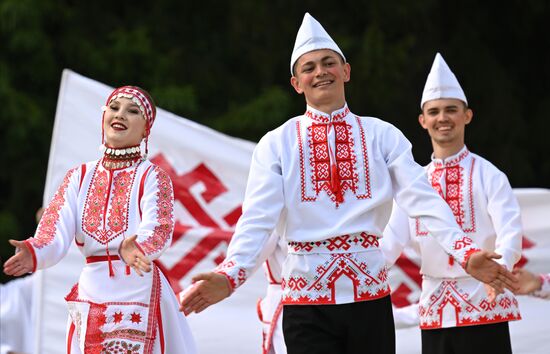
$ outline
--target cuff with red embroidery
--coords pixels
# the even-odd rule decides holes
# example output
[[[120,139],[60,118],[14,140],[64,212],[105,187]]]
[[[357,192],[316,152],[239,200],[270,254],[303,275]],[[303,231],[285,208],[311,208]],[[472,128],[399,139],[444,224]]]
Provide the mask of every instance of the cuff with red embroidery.
[[[476,253],[481,251],[481,249],[477,248],[469,248],[469,249],[465,251],[462,255],[463,259],[460,263],[463,269],[466,270],[467,264],[471,256]]]
[[[24,243],[30,252],[32,256],[33,266],[32,272],[30,273],[34,273],[36,271],[37,267],[37,261],[36,254],[31,241],[30,243],[30,239],[28,239],[24,241]]]
[[[245,270],[236,266],[234,261],[224,261],[215,268],[213,272],[224,275],[227,279],[232,292],[246,281],[247,278]]]

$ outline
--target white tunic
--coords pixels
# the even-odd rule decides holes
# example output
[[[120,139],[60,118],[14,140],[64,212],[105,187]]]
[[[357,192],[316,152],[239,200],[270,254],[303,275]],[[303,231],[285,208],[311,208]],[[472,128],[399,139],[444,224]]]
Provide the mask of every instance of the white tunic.
[[[409,142],[400,131],[390,124],[376,118],[356,116],[345,106],[329,115],[308,107],[305,114],[291,119],[262,138],[253,153],[242,214],[229,247],[227,257],[216,271],[226,275],[234,288],[240,286],[263,260],[260,256],[283,211],[287,213],[283,233],[289,245],[289,254],[283,266],[283,304],[338,304],[369,300],[387,296],[390,292],[384,258],[378,247],[378,241],[388,220],[393,198],[413,217],[423,217],[438,241],[462,264],[476,247],[455,223],[451,211],[426,181],[425,172],[413,159]]]
[[[99,159],[70,170],[44,213],[34,236],[25,241],[33,253],[35,269],[42,269],[58,263],[74,241],[87,261],[78,282],[66,297],[69,306],[70,324],[68,339],[73,353],[117,352],[117,350],[134,353],[196,353],[194,341],[184,316],[179,310],[179,304],[168,282],[157,266],[141,277],[119,260],[118,250],[125,237],[137,235],[137,243],[148,259],[152,261],[158,258],[170,244],[174,225],[173,210],[173,191],[170,179],[166,173],[148,161],[140,162],[128,168],[116,170],[106,170]]]
[[[421,272],[423,276],[422,289],[419,307],[420,319],[420,327],[424,329],[473,325],[521,319],[516,298],[508,291],[498,296],[494,302],[488,301],[484,285],[467,274],[430,235],[422,219],[416,218],[409,218],[399,206],[395,206],[384,236],[381,246],[390,265],[394,264],[405,245],[409,244],[421,254]],[[497,261],[511,270],[521,255],[522,229],[519,206],[506,176],[488,161],[477,155],[470,152],[465,146],[459,153],[444,160],[434,159],[426,168],[429,180],[433,187],[449,205],[463,231],[483,249],[494,251],[503,257]]]

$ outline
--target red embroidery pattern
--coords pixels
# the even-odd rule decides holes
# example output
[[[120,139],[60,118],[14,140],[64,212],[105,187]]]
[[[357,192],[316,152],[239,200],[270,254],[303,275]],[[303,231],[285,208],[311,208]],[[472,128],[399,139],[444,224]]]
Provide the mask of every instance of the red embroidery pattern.
[[[137,302],[108,302],[99,304],[78,298],[78,283],[65,298],[69,302],[87,302],[90,306],[87,322],[85,353],[119,353],[114,348],[121,347],[141,353],[152,353],[157,331],[160,308],[161,286],[159,269],[155,265],[150,295],[148,304]],[[147,329],[143,331],[145,324],[146,320]],[[133,345],[130,341],[136,342]],[[76,328],[80,329],[81,325]]]
[[[85,353],[99,353],[103,346],[102,344],[103,340],[103,332],[101,328],[105,323],[106,319],[105,312],[108,307],[104,304],[90,303],[90,306],[88,316],[85,345]]]
[[[443,281],[437,290],[430,296],[428,304],[420,304],[419,308],[420,316],[420,328],[427,329],[441,328],[443,324],[443,311],[446,306],[451,306],[455,308],[456,314],[456,326],[463,326],[492,323],[508,321],[521,319],[519,312],[517,300],[506,293],[498,296],[497,301],[490,302],[485,298],[481,298],[477,304],[473,304],[469,294],[461,289],[457,285],[457,281]]]
[[[141,345],[140,343],[134,344],[121,340],[114,341],[106,342],[103,347],[100,353],[101,354],[113,353],[136,354],[140,353]]]
[[[360,131],[361,142],[361,146],[363,157],[363,164],[365,175],[364,174],[365,181],[366,193],[357,195],[357,199],[367,199],[371,198],[370,172],[369,168],[368,155],[365,132],[361,122],[360,118],[356,116],[356,120]]]
[[[329,123],[331,119],[326,115],[318,114],[309,110],[305,111],[305,116],[309,117],[315,121],[323,123]],[[350,112],[348,107],[346,106],[342,111],[332,116],[332,121],[335,122],[342,121]]]
[[[136,323],[140,323],[141,321],[141,314],[135,312],[130,315],[131,317],[131,322]]]
[[[370,235],[364,232],[359,234],[349,235],[342,235],[321,241],[309,242],[289,242],[290,252],[297,253],[306,253],[324,251],[347,251],[349,252],[352,247],[359,252],[365,249],[379,246],[378,237],[374,235]]]
[[[117,234],[123,232],[127,229],[130,194],[135,174],[135,170],[129,171],[122,171],[117,174],[114,179],[112,192],[113,196],[111,200],[110,209],[110,213],[108,219],[108,225],[110,230]]]
[[[299,144],[300,164],[301,189],[301,193],[302,201],[305,202],[315,201],[317,199],[314,197],[310,197],[306,196],[306,181],[305,174],[306,176],[305,166],[305,162],[303,144],[300,122],[298,119],[296,122],[297,140]]]
[[[301,191],[301,198],[303,202],[316,201],[317,197],[321,191],[325,191],[330,198],[337,206],[343,202],[343,196],[348,189],[353,192],[357,199],[364,199],[371,198],[370,174],[365,131],[361,123],[360,117],[355,116],[361,141],[360,145],[364,174],[361,178],[361,185],[364,177],[364,187],[359,188],[360,179],[358,173],[357,158],[353,134],[353,127],[344,120],[349,111],[347,110],[334,116],[331,123],[327,117],[315,114],[309,111],[305,115],[315,120],[306,130],[306,137],[309,155],[307,159],[304,147],[304,143],[300,121],[296,122],[297,138],[299,145]],[[334,157],[336,161],[334,166],[331,165],[331,160],[328,141],[328,129],[334,129],[335,135],[335,148]],[[310,160],[309,164],[305,163],[306,159]],[[308,186],[309,179],[312,186]],[[305,169],[308,164],[310,169]],[[313,194],[308,196],[308,192]]]
[[[56,225],[60,216],[60,211],[65,203],[65,193],[72,175],[78,168],[73,168],[67,172],[61,185],[46,209],[41,219],[38,227],[35,236],[29,240],[33,247],[40,248],[50,244],[54,238],[57,227]]]
[[[109,179],[108,172],[104,170],[97,172],[97,164],[93,176],[86,198],[85,206],[82,219],[82,223],[83,231],[87,233],[90,236],[95,238],[95,235],[102,226],[104,209],[107,198]]]
[[[387,271],[384,265],[380,270],[369,269],[368,265],[361,257],[361,253],[339,253],[335,254],[326,254],[325,261],[317,266],[315,275],[306,275],[298,276],[292,275],[284,278],[281,285],[283,289],[283,304],[332,304],[336,303],[336,281],[341,277],[346,277],[352,281],[354,292],[354,301],[363,301],[375,299],[388,295],[391,291],[387,282]],[[376,278],[371,275],[372,273],[376,274]]]
[[[98,165],[96,165],[90,186],[87,193],[82,219],[82,227],[84,232],[97,241],[102,244],[106,244],[127,230],[128,226],[128,214],[130,197],[135,178],[136,172],[135,168],[130,171],[124,170],[120,170],[117,172],[109,172],[105,170],[98,171]],[[112,182],[110,173],[115,174]],[[106,220],[106,225],[104,225],[104,218],[107,214]]]
[[[455,250],[459,250],[469,246],[473,243],[472,239],[466,236],[465,236],[460,239],[456,241],[455,241],[453,249]]]
[[[116,323],[120,323],[122,321],[123,317],[123,316],[122,312],[116,312],[113,316],[113,322]]]
[[[468,177],[468,181],[465,185],[463,178],[463,167],[457,164],[469,155],[469,151],[466,150],[457,157],[443,164],[437,161],[433,161],[436,168],[431,175],[431,183],[433,187],[443,199],[447,202],[453,213],[458,224],[465,233],[472,233],[476,232],[476,228],[473,189],[473,174],[475,162],[475,158],[472,158]],[[428,235],[427,230],[423,229],[418,218],[415,220],[417,236],[424,236]],[[468,209],[466,209],[463,191],[466,185],[468,189]],[[445,173],[445,192],[439,181],[442,177]],[[468,225],[466,212],[468,210],[469,218],[469,223]]]
[[[328,130],[331,124],[335,132],[335,152],[337,180],[339,180],[339,193],[344,194],[346,190],[350,190],[356,193],[358,180],[356,169],[356,158],[353,139],[352,135],[351,126],[345,122],[334,122],[328,125],[313,123],[308,129],[308,142],[310,150],[310,166],[312,170],[311,181],[314,187],[315,194],[317,195],[324,190],[338,207],[338,197],[331,187],[331,182],[333,178],[330,161],[328,137]]]
[[[305,278],[301,277],[292,277],[288,279],[289,280],[282,285],[284,286],[288,286],[291,290],[296,291],[300,291],[306,287],[307,286],[307,282]]]
[[[216,267],[214,271],[218,273],[226,276],[230,283],[232,289],[234,289],[241,285],[246,281],[247,277],[246,271],[241,268],[235,269],[235,263],[233,260],[221,263]]]
[[[145,337],[144,353],[153,353],[153,349],[154,343],[156,336],[157,331],[157,327],[159,328],[160,338],[162,340],[164,334],[162,333],[161,326],[159,326],[159,320],[161,321],[160,305],[161,293],[162,289],[161,287],[160,272],[159,268],[155,264],[154,270],[151,293],[150,298],[148,319],[147,334],[146,339]]]
[[[173,206],[173,190],[170,178],[164,171],[157,166],[155,166],[158,190],[157,195],[157,221],[158,225],[153,229],[153,234],[144,241],[140,245],[146,254],[153,254],[159,252],[170,239],[174,227]]]

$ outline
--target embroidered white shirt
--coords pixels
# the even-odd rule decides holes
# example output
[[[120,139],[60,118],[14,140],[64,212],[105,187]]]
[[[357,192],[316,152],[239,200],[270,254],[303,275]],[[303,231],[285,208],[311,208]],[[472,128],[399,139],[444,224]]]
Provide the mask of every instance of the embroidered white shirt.
[[[194,339],[184,316],[179,310],[179,304],[167,280],[154,264],[153,271],[139,275],[119,260],[118,250],[124,238],[137,234],[136,242],[149,260],[156,260],[170,244],[174,225],[173,205],[174,201],[172,182],[167,174],[148,160],[124,169],[106,170],[100,160],[84,164],[69,171],[44,213],[34,236],[25,241],[34,257],[35,269],[44,269],[59,262],[74,241],[87,260],[77,283],[66,297],[73,329],[68,337],[73,352],[84,352],[88,350],[126,349],[136,353],[148,354],[161,352],[161,340],[167,352],[196,353]],[[107,262],[107,255],[115,258]]]
[[[422,290],[419,309],[421,328],[434,328],[459,326],[497,322],[520,319],[517,301],[511,293],[507,291],[491,303],[487,299],[483,284],[469,276],[461,266],[457,264],[430,234],[421,218],[409,218],[400,206],[395,205],[388,225],[385,229],[381,247],[387,259],[389,265],[393,265],[406,245],[410,245],[421,254],[421,272],[423,276]],[[487,160],[469,151],[465,147],[455,155],[443,160],[433,158],[431,162],[426,168],[431,185],[449,205],[458,223],[466,234],[484,250],[494,250],[503,257],[497,261],[511,270],[521,255],[522,228],[519,205],[506,176]]]
[[[387,295],[389,290],[384,259],[377,246],[390,214],[393,198],[413,217],[421,217],[444,248],[462,264],[477,248],[455,223],[453,215],[448,207],[427,182],[424,170],[413,159],[409,142],[399,130],[392,125],[376,118],[356,116],[345,106],[329,115],[308,107],[305,114],[291,119],[278,128],[266,134],[257,145],[253,154],[242,214],[229,247],[227,257],[216,270],[227,275],[234,288],[240,286],[264,259],[260,255],[282,212],[287,213],[282,233],[288,243],[297,246],[294,252],[292,246],[283,268],[283,283],[284,303],[345,303],[367,300]]]

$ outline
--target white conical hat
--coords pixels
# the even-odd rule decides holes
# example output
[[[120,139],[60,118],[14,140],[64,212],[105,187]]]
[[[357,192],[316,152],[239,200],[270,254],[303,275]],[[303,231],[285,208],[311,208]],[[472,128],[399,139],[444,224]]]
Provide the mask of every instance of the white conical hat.
[[[308,52],[321,49],[330,49],[338,53],[345,61],[345,57],[340,49],[318,21],[312,17],[308,12],[304,16],[302,24],[298,31],[293,52],[291,57],[290,66],[291,76],[293,73],[293,67],[295,63],[299,58],[299,57]]]
[[[434,60],[432,67],[427,79],[422,96],[421,103],[421,110],[425,102],[436,99],[444,98],[453,99],[459,99],[467,104],[467,100],[463,91],[456,77],[450,69],[446,62],[444,60],[440,53],[437,53]]]

